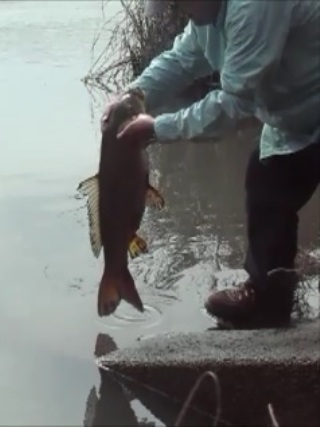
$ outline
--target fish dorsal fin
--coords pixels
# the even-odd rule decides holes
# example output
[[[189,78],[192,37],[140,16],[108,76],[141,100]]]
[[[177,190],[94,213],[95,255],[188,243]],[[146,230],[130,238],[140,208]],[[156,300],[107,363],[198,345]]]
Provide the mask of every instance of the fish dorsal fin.
[[[99,208],[99,179],[97,174],[79,183],[78,190],[83,196],[88,196],[87,203],[87,209],[89,224],[89,230],[90,240],[92,251],[95,257],[98,258],[100,254],[102,246],[100,223]]]

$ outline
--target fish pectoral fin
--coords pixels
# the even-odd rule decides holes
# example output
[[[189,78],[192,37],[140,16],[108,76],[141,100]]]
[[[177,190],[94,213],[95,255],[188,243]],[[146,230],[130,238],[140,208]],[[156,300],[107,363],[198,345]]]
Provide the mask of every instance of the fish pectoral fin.
[[[99,180],[98,173],[80,183],[77,189],[82,195],[88,197],[87,202],[87,212],[89,223],[89,232],[91,248],[94,255],[97,259],[99,256],[101,251],[102,245],[100,226],[99,203]]]
[[[135,258],[138,256],[143,253],[147,253],[148,251],[147,243],[145,242],[146,241],[136,234],[135,235],[131,241],[130,241],[128,250],[130,255],[131,259]]]
[[[150,206],[154,207],[160,210],[164,208],[165,203],[164,199],[160,193],[159,191],[149,184],[147,189],[146,198],[146,204]]]

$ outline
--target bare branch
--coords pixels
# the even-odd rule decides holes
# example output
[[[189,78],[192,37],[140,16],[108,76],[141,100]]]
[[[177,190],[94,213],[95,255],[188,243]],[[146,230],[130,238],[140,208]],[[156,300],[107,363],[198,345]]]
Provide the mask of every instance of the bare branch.
[[[82,80],[87,84],[94,85],[101,88],[105,87],[118,89],[126,85],[134,78],[142,72],[152,59],[165,49],[170,47],[176,34],[180,32],[186,23],[186,17],[177,16],[174,10],[169,10],[159,19],[147,19],[144,15],[144,11],[143,0],[121,0],[121,10],[110,18],[105,19],[105,1],[102,1],[102,14],[104,19],[104,23],[94,36],[91,49],[92,64],[87,75]],[[96,52],[101,42],[103,47],[100,52]],[[104,46],[103,39],[108,40]]]

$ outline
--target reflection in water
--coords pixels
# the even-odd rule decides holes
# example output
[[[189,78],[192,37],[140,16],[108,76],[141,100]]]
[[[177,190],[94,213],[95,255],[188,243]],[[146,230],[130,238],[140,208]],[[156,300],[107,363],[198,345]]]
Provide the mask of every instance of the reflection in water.
[[[143,425],[143,423],[139,423],[136,415],[130,403],[133,398],[125,387],[109,372],[99,368],[101,381],[98,394],[95,387],[90,390],[87,401],[84,422],[84,427],[107,426],[134,426]],[[116,344],[111,336],[100,333],[97,337],[94,354],[98,359],[107,354],[117,350]]]
[[[130,400],[126,395],[122,385],[115,380],[110,374],[106,373],[105,378],[101,376],[101,371],[100,369],[101,382],[99,390],[99,397],[95,387],[90,390],[87,401],[84,419],[84,427],[127,425],[125,426],[137,426],[138,424],[136,416],[130,405]],[[94,351],[94,355],[98,358],[118,349],[117,348],[116,344],[111,336],[99,333],[97,337]]]
[[[105,375],[101,382],[99,393],[99,398],[94,389],[91,390],[88,399],[88,405],[87,410],[94,411],[92,417],[87,415],[84,425],[89,427],[102,426],[139,426],[138,421],[134,411],[131,407],[129,400],[125,393],[123,386],[112,377],[109,373],[105,373]]]

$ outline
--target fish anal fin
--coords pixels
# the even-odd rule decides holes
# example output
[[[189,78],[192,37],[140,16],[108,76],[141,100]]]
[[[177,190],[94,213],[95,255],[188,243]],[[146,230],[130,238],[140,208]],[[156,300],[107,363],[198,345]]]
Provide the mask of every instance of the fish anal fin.
[[[136,234],[135,234],[131,241],[130,241],[128,249],[131,259],[135,258],[141,254],[143,253],[147,253],[148,251],[147,242],[146,244],[145,240]]]

